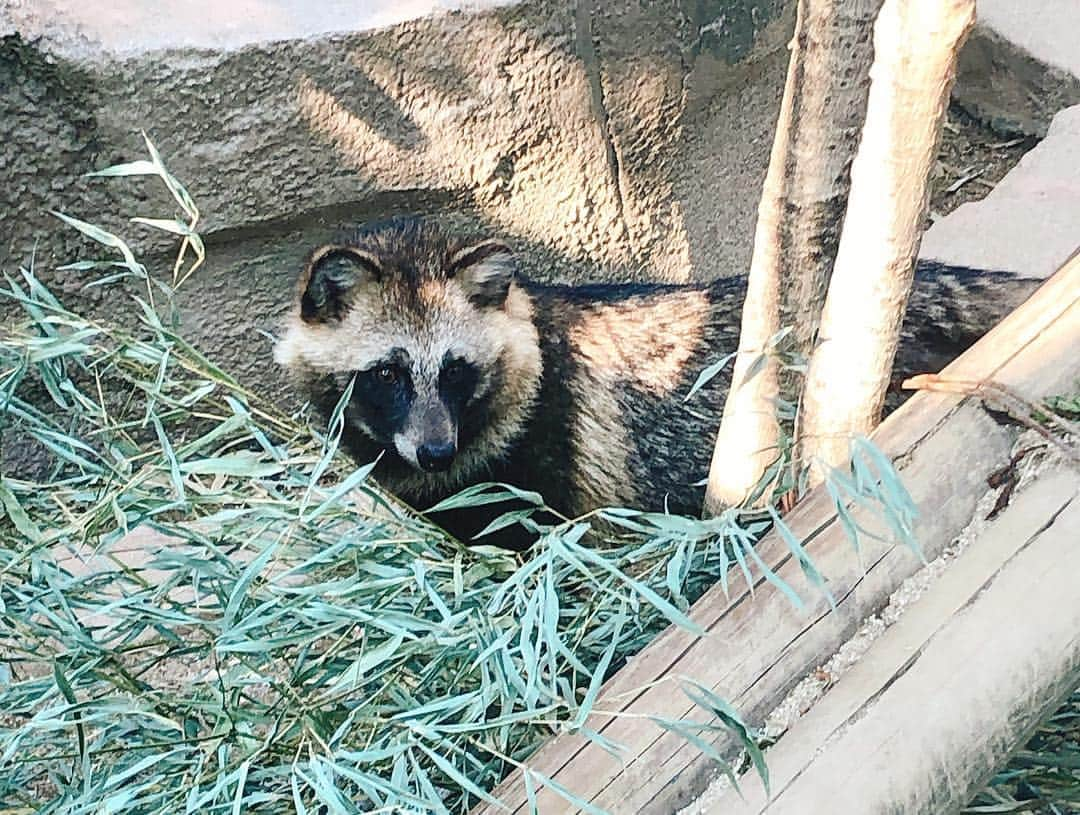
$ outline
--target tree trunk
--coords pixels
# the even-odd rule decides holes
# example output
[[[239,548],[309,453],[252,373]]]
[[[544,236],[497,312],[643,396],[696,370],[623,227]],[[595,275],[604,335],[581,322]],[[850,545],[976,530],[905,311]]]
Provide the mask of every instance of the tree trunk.
[[[875,28],[875,53],[866,125],[852,171],[852,189],[844,229],[821,322],[819,342],[811,358],[804,397],[799,460],[811,464],[812,480],[819,480],[826,467],[839,467],[847,462],[851,435],[868,433],[878,422],[898,342],[899,331],[910,289],[928,198],[927,180],[935,158],[954,76],[956,56],[974,21],[975,0],[885,0]]]
[[[758,216],[754,251],[733,378],[713,456],[706,499],[706,513],[742,502],[777,455],[780,431],[776,399],[796,403],[798,379],[785,375],[770,348],[770,340],[785,326],[793,326],[793,353],[807,358],[815,336],[847,202],[850,171],[867,102],[874,18],[883,0],[800,0],[781,110]]]

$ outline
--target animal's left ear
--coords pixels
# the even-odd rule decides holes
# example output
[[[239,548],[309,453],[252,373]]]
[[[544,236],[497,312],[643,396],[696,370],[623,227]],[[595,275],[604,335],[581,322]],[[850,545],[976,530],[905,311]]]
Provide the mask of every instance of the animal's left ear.
[[[383,273],[377,257],[359,248],[345,245],[332,244],[321,247],[313,252],[300,279],[301,297],[301,319],[308,324],[323,323],[341,319],[348,309],[357,287],[366,282],[379,280]]]
[[[448,261],[447,274],[459,281],[470,301],[481,307],[501,306],[505,301],[516,270],[513,253],[506,245],[497,241],[489,240],[468,246],[454,253]]]

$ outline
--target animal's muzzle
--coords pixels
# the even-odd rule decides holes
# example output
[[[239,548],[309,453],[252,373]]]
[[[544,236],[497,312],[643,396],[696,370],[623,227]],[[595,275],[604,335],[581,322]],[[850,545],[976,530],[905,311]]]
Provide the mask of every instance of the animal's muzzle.
[[[421,469],[428,472],[444,471],[450,468],[456,453],[456,445],[452,442],[438,442],[436,443],[426,443],[417,447],[417,461]]]

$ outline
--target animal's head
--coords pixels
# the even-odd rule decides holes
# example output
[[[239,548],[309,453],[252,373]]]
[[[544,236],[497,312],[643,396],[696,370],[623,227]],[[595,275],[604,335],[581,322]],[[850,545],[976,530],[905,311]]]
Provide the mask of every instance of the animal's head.
[[[433,223],[408,218],[362,228],[312,253],[299,280],[298,300],[274,356],[313,394],[339,395],[353,382],[345,419],[372,442],[397,457],[423,479],[459,484],[492,459],[499,457],[521,429],[539,384],[540,354],[528,296],[514,283],[515,263],[508,246],[494,240],[459,242],[448,237]]]

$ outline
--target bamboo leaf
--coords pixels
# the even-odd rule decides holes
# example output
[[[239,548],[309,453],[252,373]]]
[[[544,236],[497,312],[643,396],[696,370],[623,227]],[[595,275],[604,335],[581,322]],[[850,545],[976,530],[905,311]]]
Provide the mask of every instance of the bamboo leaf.
[[[689,400],[703,387],[714,378],[738,355],[736,351],[725,356],[703,369],[684,398],[684,402]]]
[[[158,175],[158,168],[152,162],[144,160],[139,160],[132,162],[112,165],[101,170],[89,172],[84,175],[87,177],[114,177],[138,175]]]
[[[352,663],[345,671],[341,673],[327,689],[329,693],[338,693],[359,687],[369,674],[394,658],[405,640],[405,634],[398,634],[380,645],[366,651],[361,658]]]
[[[32,544],[40,543],[43,539],[41,531],[24,510],[13,492],[4,484],[0,477],[0,506],[14,526]]]

